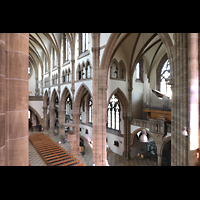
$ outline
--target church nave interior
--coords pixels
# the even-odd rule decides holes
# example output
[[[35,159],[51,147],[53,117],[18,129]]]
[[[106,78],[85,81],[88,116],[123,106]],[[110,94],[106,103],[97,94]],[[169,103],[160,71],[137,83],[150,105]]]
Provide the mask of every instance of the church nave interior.
[[[29,161],[36,165],[43,165],[36,151],[29,141],[29,135],[42,132],[80,161],[85,166],[103,166],[112,165],[131,166],[140,165],[151,166],[175,166],[198,165],[199,135],[199,71],[198,42],[199,34],[185,33],[28,33],[6,33],[0,35],[0,49],[1,63],[0,68],[1,94],[7,93],[6,97],[1,96],[0,122],[3,127],[11,127],[2,129],[0,148],[0,165],[28,165]],[[20,126],[18,133],[13,130]]]

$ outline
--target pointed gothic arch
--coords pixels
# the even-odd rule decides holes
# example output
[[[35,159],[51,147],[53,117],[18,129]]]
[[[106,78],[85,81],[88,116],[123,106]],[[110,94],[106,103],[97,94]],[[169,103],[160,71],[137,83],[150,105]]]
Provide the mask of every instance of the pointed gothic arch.
[[[123,91],[119,88],[116,88],[112,93],[109,98],[107,103],[107,107],[109,103],[111,98],[112,98],[113,95],[115,95],[119,98],[120,102],[122,104],[123,112],[124,110],[124,115],[127,115],[128,113],[128,109],[127,111],[129,103],[127,98]]]
[[[76,94],[74,105],[74,111],[72,112],[79,113],[80,106],[81,100],[84,95],[89,92],[91,97],[92,97],[91,91],[90,90],[85,83],[82,83],[78,90]]]
[[[60,110],[65,110],[65,107],[66,99],[69,95],[72,100],[72,98],[71,93],[67,86],[66,86],[63,91],[61,97],[59,106]]]

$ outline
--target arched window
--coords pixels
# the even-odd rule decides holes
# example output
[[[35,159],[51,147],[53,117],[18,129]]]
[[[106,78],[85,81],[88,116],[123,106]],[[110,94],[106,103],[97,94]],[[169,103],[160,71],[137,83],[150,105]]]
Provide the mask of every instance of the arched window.
[[[56,68],[57,66],[57,58],[56,51],[52,46],[52,50],[53,62],[53,68]]]
[[[82,68],[83,68],[82,77],[84,79],[86,79],[86,70],[84,62]]]
[[[171,98],[172,93],[171,86],[172,85],[168,85],[169,80],[170,76],[170,66],[168,58],[163,65],[160,72],[160,89],[161,93],[162,93]]]
[[[69,95],[68,98],[66,100],[66,113],[67,115],[71,115],[72,105],[72,101]]]
[[[121,60],[119,63],[119,79],[122,80],[126,80],[126,69],[123,61]]]
[[[141,59],[136,65],[136,70],[135,68],[136,72],[136,82],[143,82],[143,60]]]
[[[117,79],[118,79],[118,64],[116,60],[115,59],[112,63],[110,70],[110,78]]]
[[[65,62],[69,60],[69,42],[66,35],[64,34],[63,36],[64,40],[64,44],[63,42],[64,47],[63,51],[64,57],[63,55],[64,61]]]
[[[86,78],[89,78],[87,79],[91,78],[91,67],[89,62],[87,62],[86,69]]]
[[[107,111],[108,122],[107,123],[107,127],[115,130],[120,130],[120,106],[119,101],[116,95],[113,95],[111,99],[110,100]]]
[[[63,79],[63,83],[65,83],[65,74],[64,69],[62,75]]]
[[[89,123],[93,123],[93,113],[92,115],[93,111],[93,104],[92,97],[90,97],[89,102],[89,116],[88,114],[89,120],[88,118]]]
[[[112,63],[111,61],[110,72],[110,78],[113,79],[121,80],[126,81],[126,68],[124,63],[121,59],[119,62],[115,59],[113,59]]]
[[[82,73],[81,67],[79,64],[78,69],[78,80],[81,80],[82,78],[82,74],[81,71]]]
[[[81,53],[82,53],[88,50],[88,33],[81,33]]]
[[[68,82],[71,82],[71,72],[69,67],[68,72]]]

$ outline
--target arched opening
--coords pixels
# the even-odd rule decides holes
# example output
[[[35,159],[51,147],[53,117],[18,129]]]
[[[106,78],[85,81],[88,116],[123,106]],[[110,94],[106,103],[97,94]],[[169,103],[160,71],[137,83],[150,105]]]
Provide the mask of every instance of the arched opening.
[[[55,89],[54,90],[51,97],[50,108],[50,134],[55,135],[53,134],[58,134],[59,130],[59,119],[58,121],[59,115],[59,98],[57,93]]]
[[[154,137],[153,136],[151,132],[150,132],[145,128],[138,128],[140,129],[136,129],[131,135],[131,158],[135,158],[138,157],[142,159],[147,159],[154,162],[156,165],[157,161],[157,148]],[[143,140],[142,136],[143,134],[146,135],[147,139],[145,140]]]
[[[73,127],[73,133],[76,134],[78,147],[79,145],[83,145],[82,141],[84,140],[80,139],[80,135],[82,135],[82,129],[80,125],[81,124],[89,125],[88,124],[88,120],[89,120],[88,116],[89,112],[89,107],[88,102],[90,97],[92,97],[91,93],[88,87],[83,83],[79,88],[76,95],[75,100],[75,102],[73,108],[73,123],[77,124],[77,126]],[[92,133],[90,131],[89,135],[87,131],[88,136],[86,137],[91,137],[91,136]],[[84,133],[85,135],[86,131],[86,129]],[[72,144],[71,147],[72,149]],[[79,142],[80,140],[80,144]]]
[[[72,98],[69,89],[66,87],[65,87],[62,94],[59,107],[59,130],[60,138],[61,142],[65,142],[67,131],[68,133],[70,129],[72,132],[72,127],[64,127],[63,125],[64,123],[68,123],[72,122],[72,109],[73,107],[72,102]]]
[[[29,121],[29,131],[41,131],[42,125],[42,123],[43,125],[42,120],[39,114],[34,108],[29,105],[28,117]]]
[[[167,141],[164,145],[162,155],[162,166],[171,166],[171,140]]]

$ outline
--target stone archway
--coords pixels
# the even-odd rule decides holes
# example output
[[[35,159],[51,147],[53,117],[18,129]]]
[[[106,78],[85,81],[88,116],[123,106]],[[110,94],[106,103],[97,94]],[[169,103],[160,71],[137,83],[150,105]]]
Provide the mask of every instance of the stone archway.
[[[29,105],[29,110],[36,115],[38,120],[38,124],[42,125],[43,128],[43,122],[44,124],[43,120],[40,115],[33,107]]]
[[[163,139],[162,144],[160,150],[160,154],[162,157],[162,162],[161,160],[162,166],[165,160],[166,163],[165,159],[167,159],[167,164],[168,166],[170,161],[170,167],[171,165],[171,136],[169,137],[164,138],[164,141]],[[169,151],[166,156],[165,154],[166,154],[164,150],[167,148],[165,148],[167,144],[168,148],[167,150]],[[164,160],[163,159],[164,156]],[[168,158],[165,158],[166,157]]]
[[[50,134],[53,135],[54,135],[55,131],[55,125],[56,121],[55,120],[55,103],[57,97],[58,99],[59,100],[58,96],[59,98],[59,96],[56,91],[55,89],[54,89],[51,96],[50,105]]]
[[[63,125],[65,122],[66,106],[66,99],[69,95],[72,100],[71,94],[68,88],[66,87],[65,87],[62,93],[59,105],[59,136],[61,143],[64,142],[65,142],[65,126]]]
[[[151,147],[155,148],[154,147],[154,142],[152,146],[152,143],[149,147],[145,144],[149,144],[148,145],[154,141],[155,142],[156,150],[156,158],[154,155],[154,159],[158,160],[159,145],[158,144],[156,138],[156,136],[145,128],[144,127],[140,127],[142,128],[139,128],[132,132],[131,136],[130,147],[132,151],[131,154],[132,157],[136,156],[138,153],[142,154],[144,153],[145,154],[147,153],[149,157],[151,155],[153,155],[148,153],[150,153],[149,149],[150,147],[152,152],[153,149]],[[150,136],[149,141],[151,137],[152,138],[151,141],[153,138],[153,141],[146,143],[142,143],[137,139],[135,138],[138,136],[136,136],[139,132],[143,130],[144,129],[149,136],[148,137]],[[144,152],[145,150],[146,152]]]
[[[78,154],[79,150],[79,132],[80,114],[80,105],[82,97],[89,92],[91,96],[92,96],[90,91],[86,85],[86,84],[83,83],[79,88],[77,92],[75,97],[75,101],[73,103],[73,110],[72,114],[73,120],[73,124],[69,124],[72,128],[73,126],[73,134],[69,134],[67,137],[68,142],[70,143],[71,149],[71,153],[74,155]]]
[[[124,93],[120,88],[116,88],[110,96],[110,97],[107,103],[107,108],[111,97],[114,95],[116,95],[118,98],[121,104],[123,112],[123,117],[122,115],[124,122],[124,152],[123,154],[126,160],[130,159],[130,129],[131,117],[129,115],[129,110],[128,112],[129,107],[129,103],[127,98]]]

